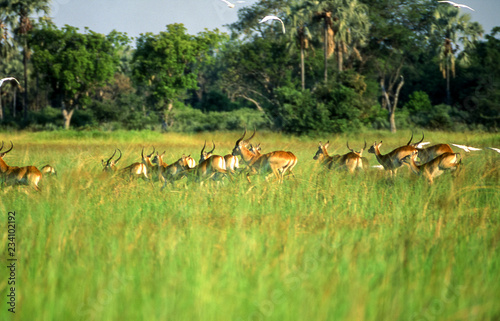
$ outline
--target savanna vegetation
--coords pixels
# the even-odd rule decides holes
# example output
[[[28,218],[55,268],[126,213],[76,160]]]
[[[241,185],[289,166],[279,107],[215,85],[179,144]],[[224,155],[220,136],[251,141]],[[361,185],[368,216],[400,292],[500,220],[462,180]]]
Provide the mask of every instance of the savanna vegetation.
[[[345,132],[362,128],[371,129],[423,128],[436,130],[497,130],[500,101],[498,60],[500,47],[497,27],[489,34],[463,10],[431,0],[329,0],[261,1],[239,9],[239,20],[229,26],[230,34],[208,29],[192,36],[181,23],[168,25],[158,34],[146,33],[133,40],[118,29],[104,35],[66,25],[60,28],[54,25],[49,17],[49,0],[29,1],[9,0],[0,2],[0,76],[14,76],[21,80],[21,87],[5,84],[0,91],[0,127],[8,129],[50,130],[69,128],[112,130],[121,129],[150,129],[174,132],[192,132],[241,129],[246,126],[298,134]],[[280,24],[259,24],[259,19],[268,14],[277,14],[283,19],[287,32],[283,34]]]
[[[458,172],[442,174],[432,186],[403,167],[394,179],[375,169],[353,175],[343,171],[326,171],[312,159],[318,145],[318,140],[259,131],[253,140],[262,144],[263,152],[274,150],[292,150],[298,157],[294,178],[288,177],[282,185],[259,176],[249,184],[243,177],[220,184],[182,180],[162,191],[160,182],[123,179],[102,174],[101,159],[108,158],[116,147],[123,151],[122,165],[140,161],[140,149],[166,151],[165,160],[170,163],[184,153],[197,156],[204,141],[214,139],[217,144],[216,154],[229,153],[241,132],[202,134],[161,133],[152,131],[68,131],[24,133],[3,134],[3,139],[16,142],[14,150],[4,160],[11,164],[52,164],[58,171],[57,177],[43,177],[41,193],[23,186],[0,188],[0,209],[2,213],[16,211],[17,299],[16,320],[379,320],[497,320],[500,315],[499,230],[500,211],[498,154],[489,149],[463,155],[463,165]],[[331,154],[346,153],[345,141],[358,150],[367,141],[384,140],[383,153],[407,142],[410,131],[401,131],[395,136],[387,131],[329,136]],[[460,141],[479,147],[498,145],[498,136],[493,134],[428,132],[427,137],[434,142]],[[3,231],[1,262],[6,263],[7,234]],[[2,321],[11,316],[5,303],[0,311]],[[7,293],[7,277],[0,279],[0,293]],[[377,163],[373,154],[365,154],[372,165]]]

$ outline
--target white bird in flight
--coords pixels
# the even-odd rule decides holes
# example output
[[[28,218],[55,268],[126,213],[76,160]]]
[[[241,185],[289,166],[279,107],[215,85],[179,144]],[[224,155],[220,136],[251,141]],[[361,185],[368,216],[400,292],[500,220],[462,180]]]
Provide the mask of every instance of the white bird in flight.
[[[6,78],[0,79],[0,87],[2,86],[4,81],[8,81],[13,80],[16,82],[17,82],[18,85],[20,85],[19,81],[16,78],[12,77],[8,77]]]
[[[258,23],[262,23],[270,20],[276,20],[280,21],[282,25],[283,33],[285,33],[285,27],[283,21],[279,18],[275,16],[271,15],[265,17]]]
[[[451,1],[439,1],[437,2],[443,3],[447,3],[452,5],[457,8],[462,8],[460,7],[464,8],[471,9],[469,10],[475,11],[475,10],[468,6],[463,4],[458,4]]]
[[[456,144],[450,144],[452,145],[462,149],[466,152],[482,150],[482,149],[469,146],[462,145]]]
[[[235,6],[234,4],[226,0],[220,0],[223,2],[230,8],[234,8]]]
[[[495,151],[499,153],[500,153],[500,149],[499,148],[487,147],[487,148]]]

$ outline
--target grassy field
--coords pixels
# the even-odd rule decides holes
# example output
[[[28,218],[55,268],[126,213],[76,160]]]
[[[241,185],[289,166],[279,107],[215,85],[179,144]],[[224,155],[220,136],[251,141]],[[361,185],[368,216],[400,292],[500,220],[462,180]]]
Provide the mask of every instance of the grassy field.
[[[58,169],[58,177],[44,177],[41,194],[26,187],[1,187],[0,192],[2,251],[0,320],[411,320],[500,320],[500,191],[499,186],[500,154],[487,150],[467,154],[462,151],[463,165],[459,173],[441,175],[432,186],[402,167],[394,180],[375,170],[351,176],[344,172],[322,170],[312,159],[317,149],[319,139],[258,132],[253,141],[262,143],[263,151],[290,150],[298,157],[294,178],[286,179],[282,185],[256,177],[251,184],[242,178],[221,185],[181,182],[160,192],[160,182],[132,181],[101,176],[101,159],[109,157],[117,146],[123,151],[121,167],[140,160],[140,148],[166,150],[165,159],[169,164],[185,153],[197,158],[204,141],[216,140],[218,154],[228,154],[241,133],[163,134],[152,132],[111,132],[2,133],[1,140],[14,142],[15,148],[4,159],[9,164],[42,166],[49,163]],[[322,141],[330,140],[330,154],[347,152],[345,141],[358,151],[366,141],[383,140],[382,154],[408,142],[410,133],[402,131],[395,135],[379,132],[323,137]],[[500,147],[500,136],[496,134],[426,132],[426,139],[436,143],[459,143],[482,147]],[[16,314],[8,312],[8,251],[7,214],[16,211]],[[378,163],[373,155],[365,153],[372,166]]]

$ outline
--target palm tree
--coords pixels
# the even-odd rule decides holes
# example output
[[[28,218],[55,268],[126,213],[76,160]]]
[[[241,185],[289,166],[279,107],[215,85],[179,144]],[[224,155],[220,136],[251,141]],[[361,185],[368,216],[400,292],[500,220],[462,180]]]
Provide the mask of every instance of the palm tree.
[[[314,21],[322,21],[323,24],[321,28],[323,34],[324,54],[324,82],[327,83],[328,77],[328,58],[332,55],[335,50],[335,44],[334,40],[335,34],[333,29],[332,8],[337,0],[324,1],[316,0],[310,0],[308,5],[313,13],[314,11],[313,18]]]
[[[477,40],[483,33],[482,27],[476,22],[471,23],[471,16],[468,14],[460,14],[460,10],[451,6],[438,6],[434,14],[435,20],[432,26],[432,30],[437,37],[443,39],[439,48],[439,52],[438,57],[440,70],[446,80],[446,101],[449,106],[451,102],[450,80],[451,76],[455,77],[455,55],[459,50],[458,42],[464,43],[465,49],[473,49]],[[463,66],[467,66],[469,61],[467,50],[463,50],[458,56],[459,61]]]
[[[48,14],[50,10],[49,6],[50,0],[33,0],[29,1],[23,0],[1,0],[0,5],[0,10],[9,18],[5,21],[10,25],[10,29],[14,31],[17,36],[17,40],[23,48],[24,83],[24,95],[23,110],[24,118],[27,119],[28,91],[28,63],[29,57],[28,34],[32,28],[32,25],[30,16],[40,13]],[[16,22],[15,16],[18,18]]]
[[[339,73],[343,71],[343,66],[344,56],[350,53],[352,55],[361,60],[361,57],[357,47],[364,45],[367,39],[369,28],[369,18],[367,14],[367,9],[366,5],[362,4],[357,0],[345,1],[347,0],[342,0],[336,13],[337,19],[335,19],[336,23],[334,27],[336,29],[335,36],[338,66]]]
[[[309,18],[309,13],[307,9],[306,1],[299,1],[294,2],[291,6],[286,8],[285,12],[287,15],[287,20],[291,25],[288,35],[291,40],[289,48],[290,50],[296,45],[300,48],[300,53],[301,86],[303,91],[305,88],[305,51],[309,48],[312,37],[307,23]]]
[[[322,22],[322,29],[324,45],[324,79],[327,83],[327,60],[333,53],[337,52],[337,60],[339,73],[343,70],[344,56],[350,53],[355,56],[360,57],[357,47],[363,45],[366,41],[369,29],[369,18],[367,14],[367,6],[356,0],[330,0],[326,1],[310,0],[309,5],[315,13],[313,19]]]

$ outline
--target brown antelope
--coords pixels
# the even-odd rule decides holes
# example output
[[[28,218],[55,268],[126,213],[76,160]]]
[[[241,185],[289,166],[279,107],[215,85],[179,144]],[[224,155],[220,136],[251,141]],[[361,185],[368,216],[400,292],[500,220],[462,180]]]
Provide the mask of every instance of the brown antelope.
[[[188,160],[190,156],[181,155],[183,156],[175,162],[170,165],[168,165],[162,161],[163,154],[159,155],[161,156],[153,158],[153,163],[157,164],[160,169],[160,174],[164,183],[161,189],[162,191],[168,183],[186,176],[186,172],[189,171],[189,164]]]
[[[157,165],[152,164],[151,159],[155,151],[155,147],[153,145],[153,152],[149,154],[144,155],[144,148],[142,148],[141,155],[142,162],[146,167],[149,173],[151,174],[152,178],[156,175],[153,174],[155,174],[159,175],[159,169]]]
[[[382,155],[379,148],[382,144],[382,140],[380,143],[375,142],[368,151],[370,153],[374,153],[378,161],[384,168],[384,170],[390,171],[391,176],[395,176],[397,169],[403,165],[402,159],[408,155],[411,155],[413,152],[418,151],[414,146],[410,145],[411,140],[410,138],[410,142],[406,145],[397,148],[392,151],[388,154]]]
[[[430,146],[426,148],[417,148],[418,152],[418,157],[420,160],[420,164],[422,164],[426,163],[439,156],[445,153],[453,153],[453,151],[449,145],[447,144],[439,144],[431,146]]]
[[[361,156],[365,148],[366,150],[366,141],[363,148],[359,153],[350,148],[347,141],[346,147],[351,151],[349,153],[342,155],[337,155],[329,156],[327,149],[329,145],[329,141],[323,145],[320,141],[318,150],[313,159],[318,161],[325,166],[330,169],[331,169],[333,165],[340,167],[345,167],[350,173],[354,173],[355,169],[365,169],[368,165],[367,159]]]
[[[11,166],[7,165],[3,159],[3,157],[13,149],[13,144],[11,141],[11,147],[9,150],[2,152],[4,146],[4,142],[2,140],[2,145],[0,148],[0,175],[3,179],[8,185],[28,185],[33,187],[36,191],[42,191],[38,185],[42,177],[42,174],[39,169],[34,166],[24,166],[26,167]]]
[[[203,177],[212,178],[216,179],[217,174],[222,175],[228,174],[226,166],[225,158],[221,156],[217,155],[213,155],[213,151],[215,150],[215,144],[213,141],[213,149],[208,152],[204,152],[206,145],[206,141],[201,151],[200,156],[199,164],[196,168],[196,174],[199,178]]]
[[[224,158],[226,166],[226,171],[227,169],[230,173],[234,174],[239,167],[239,161],[238,157],[232,155],[232,154],[228,154],[224,156]]]
[[[116,153],[116,148],[113,154],[107,161],[101,160],[103,167],[103,172],[113,173],[117,173],[128,176],[133,177],[142,177],[147,180],[149,180],[147,173],[147,167],[142,163],[137,162],[130,165],[122,169],[118,170],[117,165],[116,167],[117,162],[121,159],[122,153],[119,148],[120,155],[117,160],[112,160]]]
[[[236,141],[235,146],[232,152],[232,156],[241,156],[243,160],[247,163],[247,168],[251,171],[247,172],[246,178],[251,183],[249,176],[256,173],[259,171],[264,172],[270,170],[275,176],[280,183],[282,183],[284,176],[287,171],[293,175],[292,170],[297,162],[297,158],[293,153],[286,151],[276,151],[265,154],[257,154],[250,151],[247,147],[249,145],[249,141],[253,138],[256,132],[255,130],[251,137],[245,140],[243,140],[246,134],[246,129],[243,136]]]
[[[48,175],[53,176],[51,175],[57,176],[57,172],[56,172],[55,168],[50,165],[44,165],[40,170],[43,175]]]
[[[461,163],[461,157],[459,153],[444,153],[438,156],[425,164],[419,165],[416,164],[416,159],[419,151],[415,151],[411,154],[406,156],[401,160],[408,164],[413,172],[419,175],[425,176],[428,180],[431,185],[435,177],[439,176],[447,170],[456,170]]]

